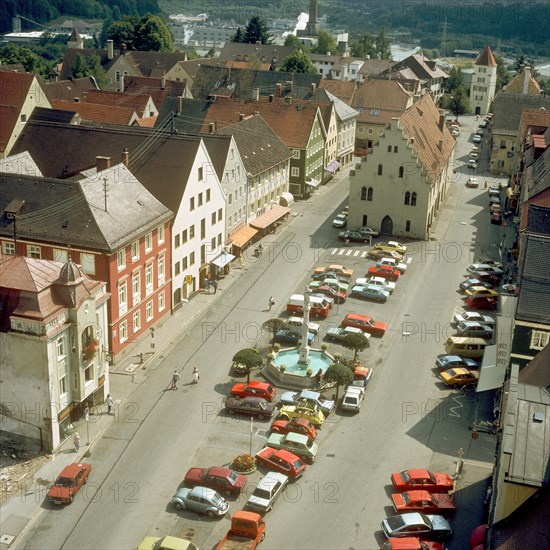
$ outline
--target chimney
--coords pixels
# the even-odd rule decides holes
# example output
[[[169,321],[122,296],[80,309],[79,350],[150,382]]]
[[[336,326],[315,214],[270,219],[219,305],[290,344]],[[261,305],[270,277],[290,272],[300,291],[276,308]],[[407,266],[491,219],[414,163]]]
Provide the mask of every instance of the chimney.
[[[113,41],[112,39],[108,39],[107,42],[107,56],[108,60],[112,60],[114,56],[114,46]]]
[[[292,98],[290,97],[285,97],[285,101],[287,104],[291,104],[292,102]]]
[[[285,91],[292,92],[292,86],[293,82],[291,81],[286,81],[285,86]]]
[[[271,94],[269,96],[269,102],[271,102],[272,104],[274,97],[274,96],[275,95]]]
[[[258,111],[254,111],[253,114],[255,116],[259,116],[260,112]]]
[[[183,96],[178,96],[178,107],[177,114],[181,114],[181,113],[183,109]]]
[[[125,147],[122,152],[122,163],[127,167],[128,167],[129,159],[129,153],[127,148]]]
[[[253,91],[253,100],[255,101],[259,101],[260,95],[260,88],[254,88]]]
[[[445,125],[445,115],[440,113],[439,120],[439,128],[441,132],[443,132]]]
[[[161,79],[161,89],[164,90],[166,86],[166,79],[164,75],[163,75]]]
[[[282,85],[281,83],[277,83],[276,86],[275,96],[277,97],[281,97],[282,95]]]
[[[111,158],[106,156],[97,156],[96,159],[96,168],[98,173],[105,170],[109,169],[111,166]]]
[[[316,85],[315,83],[311,83],[311,95],[314,95],[316,90]]]
[[[245,118],[245,117],[244,113],[239,113],[239,121],[243,121]]]
[[[210,122],[209,125],[209,134],[215,134],[216,129],[216,125],[215,122]]]

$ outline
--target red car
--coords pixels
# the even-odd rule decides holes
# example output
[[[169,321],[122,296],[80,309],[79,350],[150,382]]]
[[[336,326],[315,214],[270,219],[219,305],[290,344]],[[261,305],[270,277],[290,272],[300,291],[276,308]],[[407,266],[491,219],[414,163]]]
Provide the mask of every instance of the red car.
[[[401,538],[391,537],[385,540],[382,546],[382,550],[445,550],[443,545],[441,543],[430,541],[423,541],[416,537],[405,537]]]
[[[290,432],[306,435],[312,440],[316,439],[317,432],[315,428],[307,419],[301,418],[296,418],[292,420],[277,420],[272,423],[270,431],[272,433],[286,434]]]
[[[271,469],[282,473],[294,480],[299,478],[304,473],[306,466],[300,458],[287,450],[281,449],[277,450],[270,447],[265,447],[256,454],[256,459]]]
[[[347,297],[347,293],[340,290],[336,290],[332,287],[328,285],[323,285],[315,289],[315,293],[320,293],[330,297],[334,299],[335,303],[340,304],[344,303]]]
[[[272,401],[276,394],[276,389],[271,384],[263,382],[253,381],[249,383],[238,383],[233,386],[230,393],[234,396],[241,398],[252,396],[253,397],[260,397],[268,401]]]
[[[373,267],[369,268],[366,276],[367,278],[374,277],[381,277],[390,281],[397,281],[401,273],[398,269],[397,269],[390,266],[382,265],[378,267]]]
[[[366,332],[375,336],[383,336],[385,333],[388,327],[387,323],[374,321],[371,317],[365,315],[353,314],[347,314],[341,324],[343,326],[347,326],[359,328],[364,332]]]
[[[496,309],[497,305],[497,301],[495,298],[481,297],[467,297],[465,300],[465,305],[473,309],[480,310],[492,310]]]
[[[246,483],[246,476],[239,474],[228,468],[218,467],[212,467],[208,468],[193,468],[189,469],[184,478],[184,483],[190,486],[201,486],[213,489],[223,496],[229,494],[233,496],[238,496],[243,489]]]
[[[450,495],[443,493],[438,493],[432,494],[425,490],[413,490],[400,493],[396,493],[391,495],[394,508],[397,513],[412,512],[416,512],[420,511],[429,514],[449,515],[454,513],[456,508]]]
[[[392,473],[391,478],[392,483],[398,491],[405,491],[419,489],[432,493],[444,493],[450,491],[453,487],[453,481],[448,474],[440,473],[433,473],[425,469],[412,469],[399,472]]]
[[[87,481],[92,468],[90,464],[78,463],[74,463],[65,467],[61,472],[53,485],[49,490],[47,494],[47,499],[54,504],[69,504],[73,502],[74,496]]]

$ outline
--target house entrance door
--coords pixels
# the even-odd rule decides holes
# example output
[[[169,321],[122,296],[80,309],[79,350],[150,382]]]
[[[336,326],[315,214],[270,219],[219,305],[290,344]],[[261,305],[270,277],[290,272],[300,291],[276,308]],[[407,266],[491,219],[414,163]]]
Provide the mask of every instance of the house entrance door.
[[[386,215],[383,219],[381,223],[381,227],[380,231],[382,234],[391,235],[393,234],[393,222],[390,216]]]

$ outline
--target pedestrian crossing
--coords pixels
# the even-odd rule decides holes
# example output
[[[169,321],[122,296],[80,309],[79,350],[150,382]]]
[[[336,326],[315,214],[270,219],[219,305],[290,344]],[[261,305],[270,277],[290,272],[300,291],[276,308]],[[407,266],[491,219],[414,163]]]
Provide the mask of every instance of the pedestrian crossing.
[[[366,258],[368,254],[369,250],[361,250],[350,248],[334,248],[328,253],[332,256],[336,256],[356,258]],[[410,264],[412,261],[412,257],[407,257],[402,263]]]

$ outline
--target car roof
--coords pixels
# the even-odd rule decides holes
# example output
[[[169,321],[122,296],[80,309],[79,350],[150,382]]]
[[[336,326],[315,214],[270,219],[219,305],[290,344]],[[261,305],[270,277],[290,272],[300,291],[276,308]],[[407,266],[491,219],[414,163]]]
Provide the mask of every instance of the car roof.
[[[90,464],[80,463],[73,463],[66,466],[61,472],[58,477],[65,477],[69,478],[74,477],[84,468],[91,468]]]
[[[477,321],[463,321],[459,324],[466,327],[479,326],[483,326]]]
[[[267,400],[261,397],[255,396],[247,396],[243,398],[236,398],[235,397],[236,401],[241,402],[245,401],[248,403],[264,403],[268,404]]]
[[[363,320],[367,321],[371,320],[371,317],[364,315],[360,314],[350,313],[346,315],[347,320],[348,319],[357,320]]]
[[[212,498],[213,496],[217,494],[217,492],[213,489],[201,486],[194,486],[189,492],[189,494],[198,497],[206,499]]]
[[[487,345],[487,343],[485,339],[479,337],[465,336],[451,336],[448,338],[457,343],[472,344],[480,344]]]
[[[289,441],[299,443],[305,443],[309,440],[308,436],[304,434],[300,434],[293,432],[289,432],[284,436],[285,440],[285,441]]]
[[[258,483],[257,487],[265,489],[269,491],[273,488],[275,482],[279,482],[283,483],[288,480],[288,476],[278,472],[274,472],[270,471]]]

